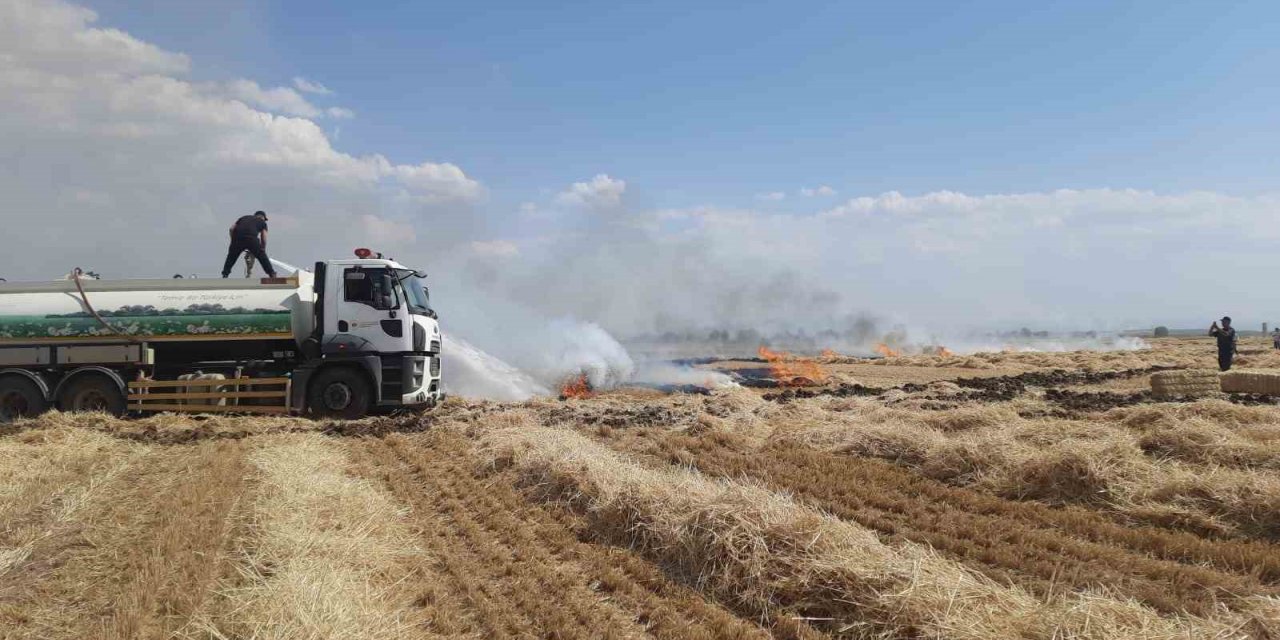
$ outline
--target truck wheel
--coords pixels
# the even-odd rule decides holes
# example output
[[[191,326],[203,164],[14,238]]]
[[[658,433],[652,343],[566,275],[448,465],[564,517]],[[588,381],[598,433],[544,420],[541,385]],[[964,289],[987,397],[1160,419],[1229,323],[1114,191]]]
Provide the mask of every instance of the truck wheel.
[[[370,403],[370,387],[364,376],[356,370],[345,367],[333,367],[320,371],[311,382],[308,391],[308,406],[312,414],[319,416],[349,419],[356,419],[366,416]]]
[[[46,400],[37,385],[24,377],[13,375],[0,378],[0,423],[6,423],[25,417],[32,417],[44,412],[48,408]]]
[[[117,417],[124,415],[126,408],[126,399],[115,382],[98,375],[85,375],[74,379],[65,385],[58,395],[58,404],[61,410],[71,412],[102,411]]]

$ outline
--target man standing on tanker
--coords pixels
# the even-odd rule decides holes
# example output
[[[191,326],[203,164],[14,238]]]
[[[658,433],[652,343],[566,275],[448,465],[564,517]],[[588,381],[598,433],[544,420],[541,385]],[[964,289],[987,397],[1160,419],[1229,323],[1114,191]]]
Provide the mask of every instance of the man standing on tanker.
[[[243,252],[248,251],[263,267],[269,277],[273,278],[277,277],[273,266],[265,251],[267,240],[268,219],[266,213],[262,211],[258,211],[251,215],[246,215],[239,218],[230,229],[230,244],[222,272],[222,277],[227,279],[234,264]]]
[[[1224,316],[1221,320],[1221,328],[1216,320],[1212,325],[1208,334],[1217,338],[1218,356],[1220,370],[1225,372],[1231,368],[1233,359],[1237,349],[1237,338],[1235,329],[1231,325],[1231,318]]]

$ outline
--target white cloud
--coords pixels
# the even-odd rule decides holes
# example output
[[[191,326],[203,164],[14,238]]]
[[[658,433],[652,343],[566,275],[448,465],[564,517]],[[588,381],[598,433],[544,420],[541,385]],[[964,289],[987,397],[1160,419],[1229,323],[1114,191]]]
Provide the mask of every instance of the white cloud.
[[[557,195],[555,199],[557,203],[584,207],[596,210],[617,209],[621,204],[622,197],[626,189],[626,184],[624,180],[612,178],[606,174],[598,174],[589,182],[575,182],[567,189]]]
[[[252,105],[272,112],[308,118],[317,118],[323,115],[323,111],[311,104],[299,92],[286,87],[262,88],[255,82],[244,79],[237,79],[227,83],[226,88],[229,95]]]
[[[758,194],[756,195],[756,199],[766,201],[783,201],[786,197],[786,192],[776,191],[774,192],[770,192]]]
[[[292,88],[264,88],[249,79],[197,84],[185,78],[191,63],[185,55],[168,52],[116,30],[96,28],[94,12],[54,0],[0,0],[0,158],[0,188],[8,211],[31,213],[6,220],[10,232],[34,241],[10,248],[5,277],[44,277],[54,264],[84,261],[105,274],[138,276],[173,271],[210,273],[218,268],[228,220],[259,208],[271,211],[274,221],[300,220],[300,225],[272,236],[272,251],[298,262],[348,253],[353,220],[363,232],[382,239],[419,239],[433,247],[449,247],[471,232],[463,210],[483,197],[485,189],[454,164],[431,162],[397,164],[378,154],[355,156],[338,150],[313,118],[323,115]],[[432,233],[414,235],[414,227],[429,224]],[[145,253],[126,249],[141,242],[150,248]],[[421,256],[440,253],[423,247]]]
[[[469,244],[470,249],[475,255],[485,257],[512,257],[517,256],[520,252],[519,247],[516,243],[506,240],[493,240],[489,241],[474,241]]]
[[[97,73],[122,74],[185,74],[191,65],[188,57],[180,53],[167,52],[115,29],[103,29],[89,26],[97,20],[97,14],[86,8],[60,2],[26,2],[19,0],[7,0],[0,5],[0,60],[4,61],[3,67],[10,76],[30,76],[36,74],[74,74],[87,76]]]
[[[320,95],[332,95],[334,92],[319,82],[312,81],[302,77],[294,77],[292,81],[295,88],[305,93],[310,93]]]
[[[360,218],[363,226],[364,236],[377,251],[387,247],[404,247],[416,242],[417,238],[415,230],[412,224],[402,221],[391,220],[370,214],[363,214]]]
[[[379,157],[380,170],[395,177],[408,191],[413,197],[432,202],[455,200],[478,200],[483,194],[483,189],[479,183],[468,178],[460,168],[452,164],[428,163],[417,165],[389,165],[384,158]]]
[[[806,187],[799,190],[799,194],[803,197],[813,197],[817,196],[826,197],[833,196],[837,193],[833,188],[823,185],[816,188],[810,188]]]
[[[259,108],[275,113],[312,119],[326,117],[336,119],[352,119],[355,114],[352,110],[341,107],[331,107],[322,109],[314,105],[298,92],[293,89],[285,87],[264,88],[251,80],[237,79],[226,83],[224,89],[228,96]]]

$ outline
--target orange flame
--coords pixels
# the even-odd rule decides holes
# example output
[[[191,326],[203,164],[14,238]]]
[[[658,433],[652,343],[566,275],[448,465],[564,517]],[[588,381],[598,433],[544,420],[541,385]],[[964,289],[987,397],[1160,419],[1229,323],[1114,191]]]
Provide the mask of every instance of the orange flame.
[[[949,349],[944,346],[940,345],[937,350],[937,354],[942,357],[951,357],[955,355],[955,353]]]
[[[794,356],[786,352],[773,351],[762,345],[758,349],[758,356],[770,363],[771,375],[781,386],[807,386],[824,384],[828,375],[824,367],[813,359]]]
[[[783,352],[776,352],[769,349],[762,344],[758,349],[757,353],[759,357],[769,362],[779,361],[790,356],[790,354]]]
[[[887,358],[901,356],[900,352],[890,347],[884,343],[877,343],[874,348],[877,353]]]
[[[587,398],[593,395],[592,387],[586,373],[581,373],[576,376],[569,378],[561,385],[560,392],[561,399],[576,398]]]
[[[839,353],[833,350],[828,348],[829,349],[823,349],[820,354],[820,357],[824,359],[835,359],[841,357]]]

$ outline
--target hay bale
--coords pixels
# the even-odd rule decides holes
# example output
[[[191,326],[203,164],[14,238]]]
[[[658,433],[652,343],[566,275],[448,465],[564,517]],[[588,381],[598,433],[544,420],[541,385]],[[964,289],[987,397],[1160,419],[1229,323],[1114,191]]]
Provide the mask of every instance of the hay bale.
[[[178,381],[185,381],[224,380],[228,378],[223,374],[206,374],[201,372],[190,374],[184,374],[177,377]],[[227,390],[227,386],[181,386],[176,389],[181,393],[195,393],[218,392]],[[225,399],[191,399],[189,400],[176,400],[175,404],[205,405],[220,406],[227,404]]]
[[[1197,397],[1210,395],[1221,392],[1222,388],[1218,372],[1206,369],[1181,370],[1160,372],[1152,374],[1150,381],[1153,394],[1158,397]]]
[[[1236,370],[1221,374],[1221,391],[1229,393],[1247,393],[1280,396],[1280,371],[1270,370]]]

